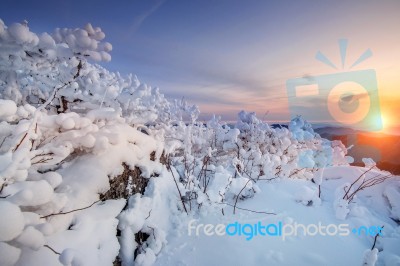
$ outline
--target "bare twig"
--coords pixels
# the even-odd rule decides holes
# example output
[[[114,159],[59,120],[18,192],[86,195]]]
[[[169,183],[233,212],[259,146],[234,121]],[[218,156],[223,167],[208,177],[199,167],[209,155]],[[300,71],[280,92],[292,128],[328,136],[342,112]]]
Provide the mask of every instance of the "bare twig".
[[[7,185],[5,182],[1,185],[0,190],[0,194],[1,194],[3,190]]]
[[[269,178],[258,178],[257,181],[269,181],[274,180],[278,178],[276,175],[275,177]]]
[[[184,203],[182,195],[176,180],[173,172],[171,168],[171,163],[168,159],[167,167],[168,169],[171,173],[175,183],[177,189],[184,209],[187,214],[188,214],[188,212]]]
[[[43,163],[47,163],[47,162],[52,160],[54,158],[49,158],[45,159],[43,158],[39,160],[39,161],[31,163],[31,165],[39,164]]]
[[[144,219],[146,220],[150,217],[152,210],[153,209],[150,210],[148,216]]]
[[[80,60],[78,65],[77,68],[77,72],[74,76],[73,79],[68,82],[64,83],[63,85],[59,87],[55,87],[51,96],[45,103],[36,110],[41,110],[46,108],[47,106],[51,104],[52,101],[56,98],[58,91],[67,86],[72,84],[72,83],[75,79],[79,77],[80,73],[81,68],[82,70],[83,64],[82,66],[82,61]]]
[[[380,234],[380,232],[379,232],[375,235],[373,245],[371,248],[372,251],[375,247],[377,239]],[[385,227],[383,226],[380,228],[382,229]]]
[[[389,174],[385,175],[378,174],[368,179],[366,178],[363,179],[361,183],[354,191],[349,194],[350,190],[350,189],[356,182],[360,180],[360,178],[359,178],[351,184],[351,185],[347,190],[343,199],[345,199],[349,201],[350,202],[352,201],[357,193],[365,189],[366,188],[371,187],[375,185],[379,184],[383,182],[387,179],[393,176],[390,172]],[[365,174],[361,175],[364,176],[364,175]]]
[[[290,177],[291,177],[296,174],[305,169],[306,168],[302,168],[298,169],[294,169],[296,170],[292,172],[289,176]]]
[[[247,185],[251,180],[252,179],[249,179],[240,191],[237,196],[235,200],[234,208],[233,210],[233,214],[235,214],[236,208],[237,203],[240,195],[244,189],[245,189]]]
[[[62,212],[51,214],[45,216],[39,217],[43,219],[53,216],[62,215],[67,214],[78,211],[90,208],[91,207],[95,204],[101,201],[102,200],[98,200],[96,201],[89,205],[89,206],[77,209],[65,212]]]
[[[31,161],[35,159],[36,158],[41,157],[43,157],[38,160],[38,161],[30,163],[32,164],[32,165],[41,163],[45,163],[53,159],[53,157],[45,158],[45,156],[52,156],[55,154],[51,152],[50,152],[45,154],[41,154],[35,155],[35,156],[31,158]]]
[[[13,134],[8,134],[10,135],[5,136],[0,144],[0,148],[1,148],[7,138],[11,136]]]
[[[203,187],[204,185],[204,193],[206,190],[207,182],[206,180],[207,174],[206,172],[208,164],[210,158],[208,155],[203,158],[201,170],[200,170],[197,178],[200,182],[203,175],[204,173]]]
[[[375,166],[372,167],[366,171],[361,174],[350,186],[347,190],[344,196],[343,195],[343,199],[348,199],[348,197],[349,199],[348,194],[353,186],[367,173],[372,170]]]
[[[58,255],[60,255],[62,254],[58,252],[53,249],[53,248],[46,244],[46,245],[43,246],[49,249],[54,253]]]
[[[80,76],[80,72],[83,66],[82,61],[83,60],[79,60],[79,63],[77,67],[77,72],[74,76],[73,79],[75,79],[79,77]]]
[[[236,205],[236,209],[238,209],[251,212],[256,213],[263,214],[272,215],[276,215],[278,214],[270,212],[258,211],[252,210],[244,208],[238,207]],[[235,206],[226,202],[216,202],[215,203],[219,204],[223,204],[233,207]]]
[[[26,132],[21,140],[13,150],[14,153],[20,146],[23,142],[24,140],[27,136],[28,132]]]

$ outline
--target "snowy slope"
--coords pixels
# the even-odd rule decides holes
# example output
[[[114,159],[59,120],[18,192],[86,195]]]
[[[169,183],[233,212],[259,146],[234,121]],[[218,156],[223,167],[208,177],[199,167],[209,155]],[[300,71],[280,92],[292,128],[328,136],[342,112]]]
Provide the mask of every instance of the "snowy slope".
[[[157,260],[155,265],[323,265],[362,265],[364,252],[372,247],[374,237],[362,235],[337,236],[305,236],[301,233],[297,236],[288,236],[285,240],[278,236],[255,236],[249,241],[245,235],[207,236],[204,231],[197,237],[193,228],[190,236],[188,231],[190,220],[195,219],[194,224],[228,224],[236,222],[254,224],[259,222],[266,224],[282,222],[286,224],[302,223],[306,225],[322,223],[322,225],[347,223],[352,228],[363,226],[384,225],[384,237],[379,237],[377,246],[381,251],[377,265],[400,265],[400,233],[398,224],[389,218],[390,212],[385,206],[385,199],[382,193],[385,189],[395,187],[399,196],[400,182],[392,180],[360,193],[359,197],[351,207],[350,215],[345,221],[335,218],[335,211],[332,203],[336,187],[346,182],[352,182],[364,169],[343,166],[326,169],[322,189],[322,204],[315,206],[308,206],[299,201],[305,196],[304,191],[316,190],[316,185],[306,180],[283,180],[272,182],[258,182],[261,191],[254,198],[243,201],[237,205],[246,210],[238,210],[233,215],[233,207],[229,206],[224,207],[224,216],[218,208],[202,212],[197,216],[188,217],[180,225],[176,232],[168,237],[168,245],[161,253]],[[251,212],[247,210],[277,213],[273,215]]]

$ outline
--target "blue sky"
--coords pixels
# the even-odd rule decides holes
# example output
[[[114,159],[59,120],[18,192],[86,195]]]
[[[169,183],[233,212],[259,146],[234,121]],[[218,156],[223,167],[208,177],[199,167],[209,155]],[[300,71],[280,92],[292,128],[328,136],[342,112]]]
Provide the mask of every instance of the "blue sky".
[[[320,50],[335,63],[341,62],[337,40],[344,37],[349,40],[348,61],[354,61],[365,49],[370,48],[375,55],[356,70],[374,68],[377,73],[383,96],[390,96],[400,83],[399,71],[400,53],[400,1],[314,1],[310,0],[282,1],[230,1],[226,0],[200,1],[83,1],[67,0],[35,1],[2,0],[0,17],[7,24],[28,19],[31,30],[36,32],[51,31],[57,27],[82,27],[89,22],[102,28],[106,35],[106,41],[113,43],[112,62],[103,65],[110,70],[136,74],[140,80],[150,85],[159,87],[163,93],[172,98],[183,98],[200,106],[204,120],[214,113],[222,115],[225,120],[233,120],[241,109],[257,112],[261,117],[268,111],[267,120],[287,120],[290,115],[288,106],[291,100],[287,98],[286,81],[291,78],[332,73],[336,71],[315,60],[315,53]]]

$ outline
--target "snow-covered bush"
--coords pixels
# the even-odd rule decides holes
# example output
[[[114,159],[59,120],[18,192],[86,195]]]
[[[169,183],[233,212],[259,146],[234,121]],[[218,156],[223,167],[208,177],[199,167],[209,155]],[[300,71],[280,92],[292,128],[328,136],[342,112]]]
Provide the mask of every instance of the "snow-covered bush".
[[[96,64],[92,64],[87,60],[102,61],[107,61],[111,60],[110,52],[112,48],[111,43],[103,42],[105,35],[100,28],[94,28],[89,24],[83,29],[56,29],[52,35],[45,33],[38,35],[30,31],[27,24],[15,23],[8,27],[0,19],[0,40],[1,44],[0,57],[0,98],[8,100],[13,100],[19,107],[27,104],[38,107],[45,103],[45,108],[55,113],[70,111],[81,113],[101,107],[108,107],[112,108],[121,114],[129,124],[144,124],[158,121],[181,120],[179,116],[193,110],[190,114],[197,113],[193,106],[183,106],[181,102],[168,102],[157,88],[152,88],[141,82],[134,76],[123,77],[118,73],[113,73]],[[19,110],[19,115],[28,115],[23,110]],[[12,120],[13,116],[9,115],[7,120]]]
[[[182,184],[181,192],[184,204],[187,204],[189,210],[196,209],[204,204],[227,202],[236,204],[238,199],[243,199],[253,196],[258,190],[257,181],[284,178],[313,179],[319,186],[322,182],[323,168],[329,166],[347,164],[345,147],[336,142],[331,142],[321,138],[318,134],[314,133],[308,123],[300,117],[295,118],[290,124],[289,129],[284,127],[274,129],[257,118],[255,113],[242,111],[238,115],[238,120],[235,125],[228,125],[215,116],[206,123],[200,123],[193,119],[189,124],[180,122],[171,127],[165,129],[166,146],[171,147],[170,162],[175,168]]]
[[[0,265],[61,265],[79,265],[83,264],[98,265],[110,265],[120,252],[120,245],[133,254],[136,246],[124,246],[125,240],[132,241],[128,234],[122,233],[120,244],[117,237],[117,227],[122,231],[132,219],[128,214],[119,214],[126,207],[125,212],[142,211],[132,201],[126,206],[126,199],[107,199],[102,197],[110,188],[110,180],[124,172],[123,164],[140,169],[140,178],[151,179],[160,175],[158,180],[150,180],[144,193],[135,197],[150,197],[148,206],[152,207],[152,214],[141,227],[136,225],[132,233],[147,232],[152,236],[146,243],[147,249],[136,253],[138,259],[146,254],[156,254],[160,250],[168,225],[153,222],[162,219],[168,221],[169,214],[177,204],[165,206],[169,211],[160,210],[168,197],[175,197],[176,190],[168,190],[170,176],[159,162],[164,149],[160,136],[152,136],[139,124],[151,124],[156,121],[166,123],[173,121],[190,107],[180,111],[178,104],[168,102],[158,90],[141,83],[134,77],[123,78],[117,73],[112,73],[90,61],[109,61],[111,44],[102,41],[105,36],[101,29],[92,27],[89,23],[84,29],[57,29],[52,35],[45,33],[38,35],[29,31],[26,23],[17,23],[7,26],[0,19],[0,209],[4,218],[0,223]],[[132,257],[121,251],[121,259],[128,265],[133,263]]]
[[[111,44],[100,42],[105,36],[99,27],[94,29],[89,23],[84,29],[57,29],[52,36],[46,33],[38,35],[30,31],[27,23],[15,23],[7,27],[0,19],[0,31],[1,49],[0,54],[1,62],[0,66],[1,74],[1,80],[0,90],[2,99],[10,99],[14,101],[18,104],[26,104],[39,105],[50,98],[55,90],[69,91],[68,96],[72,95],[75,91],[79,90],[79,85],[74,80],[82,74],[80,72],[86,59],[91,59],[99,61],[109,61],[111,58],[108,52],[112,49]],[[55,97],[58,102],[52,100],[50,103],[57,107],[61,102],[62,94]]]
[[[83,260],[87,263],[109,265],[119,253],[119,245],[116,232],[118,222],[117,217],[125,205],[125,199],[103,201],[99,203],[100,196],[110,188],[109,179],[119,174],[123,163],[140,168],[143,178],[150,178],[154,175],[161,175],[163,167],[158,161],[163,150],[163,144],[130,126],[117,113],[109,109],[99,109],[80,115],[73,112],[49,115],[43,112],[36,113],[37,119],[30,138],[26,133],[32,120],[21,119],[16,125],[5,121],[1,122],[1,138],[2,142],[0,176],[2,214],[7,217],[0,226],[4,248],[15,254],[15,261],[22,265],[33,258],[43,257],[43,261],[57,263],[57,253],[61,253],[60,261],[64,263]],[[159,226],[153,226],[159,235],[163,232]],[[151,152],[155,152],[155,162],[150,159]],[[160,192],[146,192],[152,197]],[[159,210],[155,209],[153,216],[157,215]],[[128,209],[137,208],[128,204]],[[56,251],[48,253],[50,248]],[[162,177],[169,177],[166,172]],[[157,203],[156,208],[162,207]]]

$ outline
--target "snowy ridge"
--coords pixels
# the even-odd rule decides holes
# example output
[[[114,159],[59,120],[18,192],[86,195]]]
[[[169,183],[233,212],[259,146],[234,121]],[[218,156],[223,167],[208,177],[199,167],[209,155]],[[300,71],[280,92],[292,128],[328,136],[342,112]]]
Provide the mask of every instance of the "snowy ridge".
[[[349,254],[351,262],[368,265],[399,265],[399,205],[400,185],[398,179],[376,168],[369,159],[367,168],[349,167],[351,159],[342,143],[321,138],[302,117],[292,119],[289,128],[272,128],[257,118],[255,113],[241,111],[234,129],[215,116],[205,124],[197,122],[199,109],[182,101],[168,101],[158,90],[140,82],[135,76],[123,77],[91,62],[110,60],[111,43],[103,42],[105,33],[89,24],[83,29],[56,29],[54,34],[34,34],[24,22],[6,26],[0,19],[0,214],[0,265],[139,265],[198,265],[224,263],[223,253],[218,250],[223,245],[230,248],[241,240],[228,238],[189,238],[186,233],[188,221],[193,218],[217,223],[231,219],[269,219],[271,213],[289,223],[296,219],[305,222],[317,222],[318,217],[326,222],[337,223],[347,221],[353,225],[383,225],[388,234],[378,238],[376,249],[371,249],[371,237],[348,237],[348,243],[356,247],[357,254]],[[305,246],[294,237],[295,244],[275,243],[281,251],[270,250],[259,259],[248,261],[250,265],[267,264],[287,265],[300,264],[339,265],[342,261],[329,255],[331,249],[308,252],[304,260],[292,260],[289,256],[296,248],[298,257],[309,247],[322,246],[308,239]],[[210,240],[217,242],[213,255],[199,261],[184,247],[189,243],[202,249],[213,245]],[[343,238],[335,237],[327,242],[330,248],[343,243]],[[263,243],[256,239],[251,249],[260,254]],[[234,248],[232,262],[239,261],[240,252]],[[258,214],[243,215],[251,210],[263,210]]]

